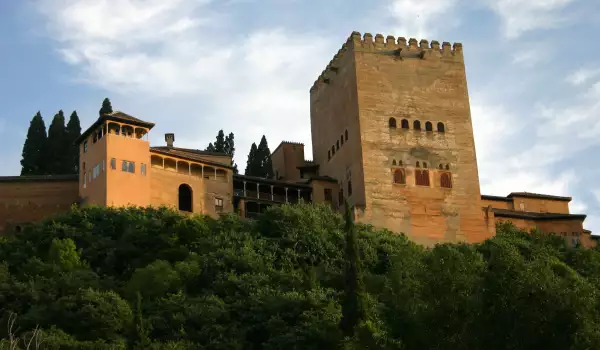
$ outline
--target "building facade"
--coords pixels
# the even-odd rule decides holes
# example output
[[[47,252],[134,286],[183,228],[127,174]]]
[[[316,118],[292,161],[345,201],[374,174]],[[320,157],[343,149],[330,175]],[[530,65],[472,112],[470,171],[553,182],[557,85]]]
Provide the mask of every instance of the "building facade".
[[[246,217],[254,217],[268,206],[301,201],[329,204],[341,211],[346,202],[351,206],[356,220],[405,234],[416,242],[428,246],[441,242],[479,242],[495,235],[496,221],[505,219],[524,229],[536,228],[563,236],[572,244],[594,245],[591,234],[582,227],[586,215],[570,214],[568,204],[571,198],[521,192],[502,197],[481,195],[462,44],[431,41],[377,36],[353,32],[310,89],[310,112],[313,160],[306,160],[303,144],[284,141],[271,154],[275,179],[266,179],[233,174],[232,159],[228,155],[175,147],[175,134],[165,134],[166,145],[151,147],[147,135],[155,125],[120,112],[103,115],[83,133],[78,142],[80,149],[80,174],[69,176],[0,178],[0,230],[7,227],[20,228],[24,224],[67,209],[74,203],[108,206],[171,206],[182,211],[216,216],[221,212],[237,212]]]

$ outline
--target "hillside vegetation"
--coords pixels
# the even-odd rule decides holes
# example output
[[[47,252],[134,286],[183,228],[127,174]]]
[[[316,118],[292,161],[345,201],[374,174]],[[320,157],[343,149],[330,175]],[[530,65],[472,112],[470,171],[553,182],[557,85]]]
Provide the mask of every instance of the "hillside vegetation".
[[[274,207],[255,220],[246,220],[231,214],[217,220],[201,216],[187,217],[166,209],[75,208],[70,212],[29,227],[22,233],[0,237],[0,337],[6,350],[19,341],[19,348],[42,349],[428,349],[600,349],[600,252],[567,247],[561,238],[521,232],[509,225],[498,226],[498,236],[479,245],[444,244],[428,250],[409,242],[405,236],[349,223],[325,206],[301,205]],[[357,247],[359,259],[352,258],[353,247]]]

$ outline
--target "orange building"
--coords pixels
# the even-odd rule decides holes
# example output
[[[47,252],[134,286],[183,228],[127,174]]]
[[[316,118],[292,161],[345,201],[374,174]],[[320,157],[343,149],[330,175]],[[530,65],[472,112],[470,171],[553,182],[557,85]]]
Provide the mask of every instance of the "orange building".
[[[478,242],[495,235],[496,221],[507,220],[524,229],[536,228],[564,236],[570,242],[593,246],[591,232],[583,229],[584,215],[570,214],[568,204],[571,198],[520,192],[503,197],[481,196],[462,45],[422,40],[366,35],[354,32],[330,62],[310,90],[313,161],[306,160],[303,144],[284,141],[271,154],[275,179],[267,179],[233,174],[232,159],[228,155],[175,147],[175,134],[165,134],[166,146],[151,147],[147,137],[154,125],[120,112],[103,115],[82,134],[78,141],[80,149],[80,174],[71,176],[25,177],[0,177],[0,230],[8,226],[17,228],[26,223],[69,208],[72,203],[112,206],[148,206],[169,205],[182,211],[215,216],[222,212],[237,212],[246,217],[252,217],[271,205],[303,201],[330,204],[341,211],[346,200],[351,205],[357,221],[404,233],[416,242],[429,246],[439,242]]]

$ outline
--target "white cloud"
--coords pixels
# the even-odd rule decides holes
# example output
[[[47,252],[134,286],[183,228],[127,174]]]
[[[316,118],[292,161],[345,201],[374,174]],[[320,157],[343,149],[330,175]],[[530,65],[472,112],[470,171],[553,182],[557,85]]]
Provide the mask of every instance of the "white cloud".
[[[301,35],[276,28],[259,28],[242,35],[231,34],[235,28],[230,28],[222,15],[213,11],[208,0],[64,0],[41,0],[39,9],[58,39],[59,49],[65,61],[80,69],[79,80],[121,94],[126,103],[138,109],[125,111],[142,118],[154,121],[159,129],[167,127],[178,134],[177,141],[181,147],[205,147],[214,137],[219,127],[236,134],[236,162],[243,169],[250,143],[259,141],[265,133],[273,150],[281,139],[305,141],[307,145],[306,157],[310,158],[309,88],[338,48],[338,43],[331,44],[317,35]],[[152,106],[144,102],[153,99]]]
[[[389,6],[392,15],[399,24],[393,30],[401,36],[420,38],[427,38],[437,34],[439,28],[446,28],[457,24],[457,19],[449,15],[457,4],[458,0],[392,0]]]
[[[570,4],[578,0],[489,0],[490,7],[503,19],[504,35],[508,38],[515,38],[528,31],[539,29],[547,29],[557,27],[569,21],[562,10]]]
[[[600,69],[596,68],[597,69],[585,68],[581,68],[573,72],[567,76],[566,81],[571,84],[575,86],[581,85],[596,77],[600,74]]]

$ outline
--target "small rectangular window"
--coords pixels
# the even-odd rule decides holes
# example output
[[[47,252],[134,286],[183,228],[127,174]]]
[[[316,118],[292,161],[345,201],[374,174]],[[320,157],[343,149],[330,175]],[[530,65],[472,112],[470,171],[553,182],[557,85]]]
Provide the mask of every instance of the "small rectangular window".
[[[133,173],[135,173],[135,163],[133,162],[129,162],[128,167],[128,172]]]
[[[216,212],[221,212],[223,209],[223,199],[221,198],[215,198],[215,208]]]
[[[86,153],[87,153],[88,148],[88,144],[87,140],[83,142],[83,152]]]
[[[142,163],[141,166],[141,174],[145,176],[146,174],[146,164]]]
[[[110,165],[111,169],[115,170],[116,168],[116,160],[115,158],[111,158]]]
[[[416,181],[416,185],[429,187],[430,185],[429,171],[427,170],[417,170],[415,171]]]
[[[87,177],[85,172],[83,175],[83,187],[85,188],[87,184]]]
[[[332,190],[333,189],[324,189],[324,200],[327,202],[331,203],[333,201]]]
[[[101,169],[104,173],[105,169],[105,161],[103,158],[102,163],[102,167]]]
[[[128,168],[128,162],[125,160],[123,160],[122,163],[122,170],[123,172],[127,172]]]

